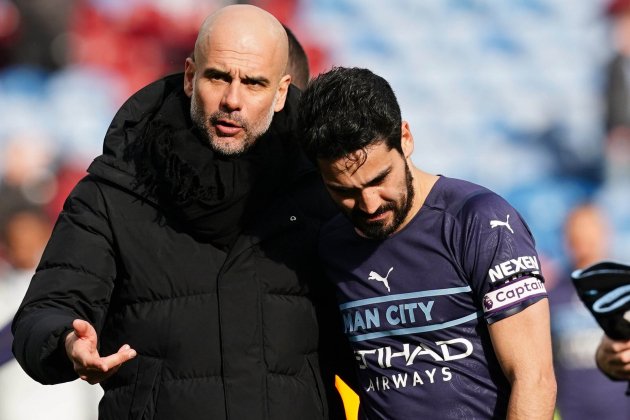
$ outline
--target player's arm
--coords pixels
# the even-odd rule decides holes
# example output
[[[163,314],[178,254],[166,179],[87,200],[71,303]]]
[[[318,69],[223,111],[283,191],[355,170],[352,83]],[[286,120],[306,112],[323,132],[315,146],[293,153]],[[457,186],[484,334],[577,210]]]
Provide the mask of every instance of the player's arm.
[[[613,340],[604,335],[597,349],[595,357],[598,368],[613,380],[630,380],[630,340],[624,341],[619,341]]]
[[[508,411],[508,419],[552,419],[554,410],[556,397],[556,384],[552,361],[549,308],[547,299],[541,299],[520,312],[495,322],[488,326],[496,355],[502,368],[512,387]]]

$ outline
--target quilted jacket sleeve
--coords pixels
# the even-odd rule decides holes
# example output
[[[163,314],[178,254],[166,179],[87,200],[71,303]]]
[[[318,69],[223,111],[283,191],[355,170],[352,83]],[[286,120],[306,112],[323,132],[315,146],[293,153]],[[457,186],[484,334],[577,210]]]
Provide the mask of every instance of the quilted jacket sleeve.
[[[98,334],[102,327],[115,279],[116,263],[111,229],[108,220],[107,207],[101,190],[95,178],[88,176],[77,185],[65,203],[29,288],[13,322],[12,329],[14,336],[13,351],[16,358],[25,371],[35,380],[44,384],[51,384],[70,381],[78,378],[65,352],[62,339],[71,328],[72,321],[78,317],[92,323]]]

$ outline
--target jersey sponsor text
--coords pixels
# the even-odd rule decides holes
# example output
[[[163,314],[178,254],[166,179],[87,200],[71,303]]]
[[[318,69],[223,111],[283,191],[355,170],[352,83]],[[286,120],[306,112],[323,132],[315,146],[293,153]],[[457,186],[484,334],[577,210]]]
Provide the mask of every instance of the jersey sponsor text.
[[[488,274],[492,282],[503,280],[512,276],[520,272],[528,271],[537,273],[539,270],[539,264],[536,256],[522,256],[515,259],[511,259],[496,265],[489,270]]]

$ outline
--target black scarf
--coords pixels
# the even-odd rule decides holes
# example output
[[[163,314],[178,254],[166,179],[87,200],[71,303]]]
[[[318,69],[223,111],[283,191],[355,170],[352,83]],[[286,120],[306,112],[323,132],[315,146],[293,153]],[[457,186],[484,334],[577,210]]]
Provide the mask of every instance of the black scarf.
[[[287,175],[288,165],[296,151],[287,135],[288,131],[272,127],[267,133],[257,140],[255,145],[244,154],[233,157],[220,156],[211,149],[206,138],[192,123],[190,117],[190,100],[179,90],[167,97],[159,111],[149,123],[142,139],[128,151],[127,156],[134,161],[139,184],[156,197],[161,207],[170,215],[181,221],[185,229],[198,239],[209,242],[222,249],[227,250],[247,223],[261,211],[277,192]]]

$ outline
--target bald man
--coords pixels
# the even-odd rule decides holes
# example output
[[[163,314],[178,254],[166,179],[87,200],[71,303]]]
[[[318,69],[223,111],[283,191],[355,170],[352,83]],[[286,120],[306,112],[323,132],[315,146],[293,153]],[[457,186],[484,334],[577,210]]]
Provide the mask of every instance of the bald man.
[[[114,118],[106,136],[103,155],[96,158],[68,198],[26,296],[13,322],[14,354],[26,372],[40,383],[53,384],[80,378],[92,384],[100,383],[105,393],[99,407],[99,419],[322,419],[342,414],[329,408],[329,398],[334,398],[330,355],[337,349],[330,331],[341,331],[314,254],[319,225],[334,213],[315,171],[294,142],[292,125],[296,91],[287,72],[288,43],[285,29],[272,15],[251,5],[234,5],[218,10],[203,22],[192,56],[186,60],[183,74],[166,77],[142,89],[125,103]]]

